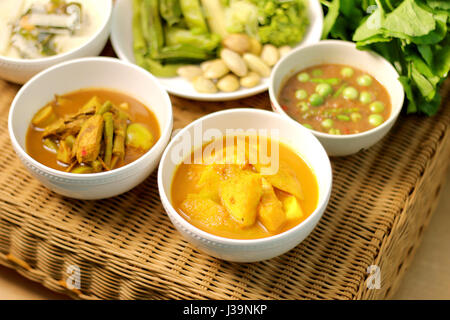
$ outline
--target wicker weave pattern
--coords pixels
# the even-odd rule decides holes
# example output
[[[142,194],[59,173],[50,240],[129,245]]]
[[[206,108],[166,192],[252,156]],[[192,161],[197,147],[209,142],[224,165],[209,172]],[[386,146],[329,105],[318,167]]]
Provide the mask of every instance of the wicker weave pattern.
[[[159,201],[155,174],[130,192],[114,198],[100,201],[80,201],[64,198],[50,192],[29,174],[19,161],[11,147],[7,130],[7,114],[9,105],[18,87],[0,82],[0,196],[0,263],[18,270],[21,274],[54,290],[82,299],[351,299],[372,299],[389,297],[394,291],[416,249],[436,203],[450,154],[450,105],[445,105],[438,116],[428,119],[412,116],[402,117],[387,137],[371,149],[350,157],[332,159],[334,179],[330,203],[317,227],[303,243],[284,255],[265,262],[249,264],[231,263],[217,260],[197,251],[184,241],[171,224]],[[242,101],[219,103],[200,103],[173,97],[175,127],[180,128],[207,113],[234,107],[255,107],[270,109],[268,95],[262,94]],[[66,283],[68,266],[79,266],[81,273],[81,289],[68,290]],[[366,284],[369,265],[379,265],[381,273],[381,290],[369,289]],[[448,85],[443,102],[448,104],[449,90]]]

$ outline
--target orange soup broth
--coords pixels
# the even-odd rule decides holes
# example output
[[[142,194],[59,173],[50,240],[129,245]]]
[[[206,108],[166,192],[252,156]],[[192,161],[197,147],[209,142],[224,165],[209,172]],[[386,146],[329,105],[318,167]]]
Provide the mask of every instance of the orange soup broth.
[[[279,151],[279,161],[292,169],[301,183],[304,199],[299,201],[304,215],[300,219],[289,221],[282,226],[277,232],[270,232],[257,220],[255,224],[249,227],[243,228],[236,224],[234,228],[222,228],[212,227],[200,221],[193,219],[181,209],[181,205],[184,200],[191,193],[195,193],[199,191],[197,187],[200,175],[206,165],[194,163],[195,155],[200,154],[194,151],[190,156],[191,164],[181,163],[176,170],[171,187],[171,197],[173,206],[182,217],[197,228],[214,235],[234,239],[258,239],[276,235],[284,232],[296,226],[306,219],[317,208],[318,200],[318,186],[316,178],[312,170],[301,157],[286,145],[282,143],[278,143]],[[268,156],[270,156],[270,143],[274,143],[269,139]],[[208,143],[202,146],[202,154],[205,149],[210,143]],[[245,137],[246,147],[248,151],[248,137]],[[274,188],[277,194],[284,192]],[[228,145],[224,136],[224,146]],[[234,219],[228,214],[227,219]]]

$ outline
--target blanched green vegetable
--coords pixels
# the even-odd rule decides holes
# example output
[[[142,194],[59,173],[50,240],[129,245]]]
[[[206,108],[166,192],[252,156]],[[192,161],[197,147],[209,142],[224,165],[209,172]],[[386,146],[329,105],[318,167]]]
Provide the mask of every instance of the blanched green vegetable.
[[[271,0],[251,0],[258,8],[258,20],[259,24],[258,33],[260,39],[262,43],[270,43],[278,47],[284,45],[294,45],[301,41],[303,37],[309,22],[307,15],[306,4],[307,3],[303,0],[279,1]]]
[[[141,23],[143,36],[146,42],[149,49],[149,53],[151,58],[157,58],[159,51],[164,45],[164,36],[160,18],[159,13],[158,0],[142,0],[141,7]]]
[[[175,24],[180,22],[182,18],[180,4],[178,0],[159,0],[159,7],[161,16],[162,16],[169,26],[171,26]]]
[[[259,13],[257,5],[253,3],[243,0],[239,0],[232,2],[226,14],[226,28],[229,33],[246,33],[250,36],[254,37],[258,37],[258,21]]]
[[[182,13],[185,19],[185,21],[189,28],[194,30],[198,32],[208,33],[208,27],[205,20],[199,0],[180,0],[180,4]]]
[[[179,44],[190,45],[195,47],[212,53],[219,46],[221,39],[219,35],[215,34],[195,33],[190,30],[177,27],[169,27],[165,29],[166,44],[170,46],[174,46]]]
[[[202,3],[205,13],[206,19],[210,28],[212,32],[218,35],[224,39],[228,34],[226,27],[225,9],[223,5],[220,0],[201,0],[201,5]]]
[[[152,59],[141,56],[136,60],[138,64],[139,65],[151,72],[153,75],[161,77],[173,77],[177,75],[177,71],[179,67],[183,66],[185,64],[171,64],[163,65],[160,63]]]
[[[144,35],[147,25],[143,24],[142,21],[143,17],[142,17],[141,13],[143,9],[143,0],[133,0],[133,22],[132,26],[133,36],[133,47],[135,60],[138,65],[146,69],[156,76],[167,77],[171,77],[176,76],[178,67],[181,65],[167,65],[165,66],[147,56],[148,51],[147,43]],[[144,14],[144,18],[149,16],[146,14]]]
[[[166,46],[160,50],[158,54],[158,58],[164,60],[168,62],[179,62],[183,61],[185,62],[200,61],[207,60],[213,57],[210,53],[195,46],[186,44],[178,44],[171,46]]]

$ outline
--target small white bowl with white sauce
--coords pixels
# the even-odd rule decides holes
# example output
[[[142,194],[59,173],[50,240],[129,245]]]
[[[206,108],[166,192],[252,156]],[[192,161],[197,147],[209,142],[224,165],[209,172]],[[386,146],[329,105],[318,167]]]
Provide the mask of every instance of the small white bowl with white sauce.
[[[2,0],[0,3],[0,78],[19,84],[23,84],[29,80],[32,76],[49,67],[64,61],[83,57],[98,56],[105,46],[109,37],[113,4],[112,0],[81,0],[67,1],[67,3],[77,3],[81,4],[81,19],[80,28],[75,31],[72,35],[59,35],[55,36],[54,40],[57,50],[56,54],[48,56],[42,56],[24,57],[18,49],[11,44],[11,31],[13,27],[13,23],[19,19],[33,4],[34,6],[49,3],[49,0]]]

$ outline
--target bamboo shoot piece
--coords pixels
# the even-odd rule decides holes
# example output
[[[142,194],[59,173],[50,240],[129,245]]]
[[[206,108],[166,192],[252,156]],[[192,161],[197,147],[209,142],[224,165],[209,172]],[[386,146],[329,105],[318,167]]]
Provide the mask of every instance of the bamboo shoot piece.
[[[77,114],[77,115],[88,114],[92,114],[96,113],[96,111],[100,109],[102,105],[99,98],[96,96],[94,96],[81,108]]]
[[[64,119],[60,118],[58,119],[49,125],[45,127],[44,134],[43,132],[43,137],[45,138],[51,135],[57,135],[65,130],[65,124]]]
[[[66,164],[70,164],[72,161],[72,153],[71,149],[64,139],[63,141],[60,141],[58,150],[57,155],[57,160],[61,162]]]
[[[32,122],[33,125],[40,128],[44,128],[49,125],[57,119],[52,106],[50,105],[41,110],[33,117]]]
[[[67,145],[71,148],[73,148],[73,147],[75,143],[76,138],[72,135],[70,135],[66,137],[64,141],[65,141]]]
[[[43,143],[46,149],[52,152],[57,153],[58,151],[58,147],[56,143],[52,140],[48,138],[47,138],[45,139],[44,139]]]

